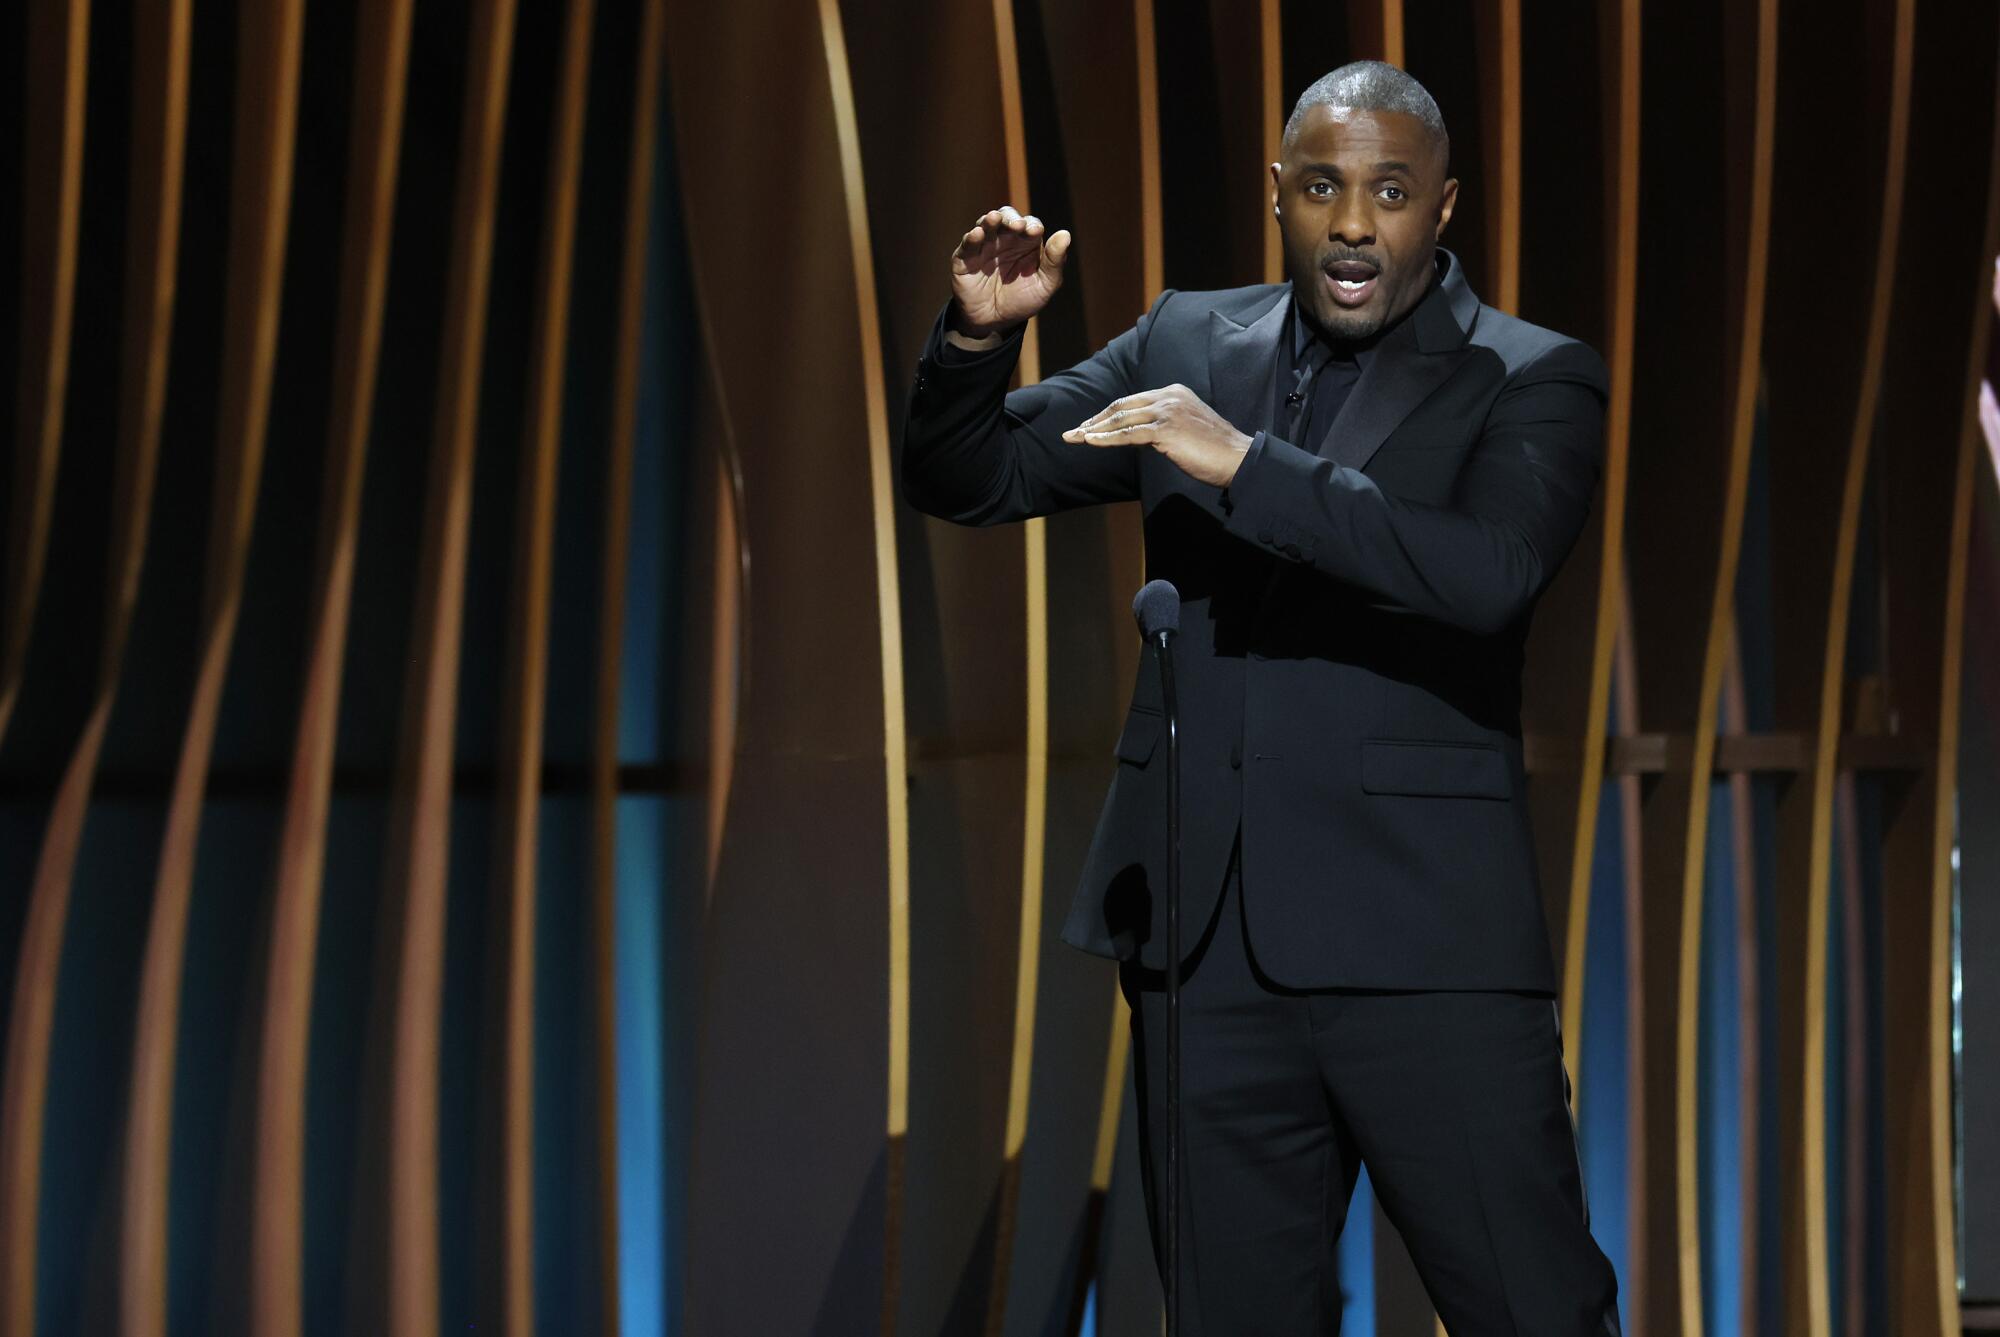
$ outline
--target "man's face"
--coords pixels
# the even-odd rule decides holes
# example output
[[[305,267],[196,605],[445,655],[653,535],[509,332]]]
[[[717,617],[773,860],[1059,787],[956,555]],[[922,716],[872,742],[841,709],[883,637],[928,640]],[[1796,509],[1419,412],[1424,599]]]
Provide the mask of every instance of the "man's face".
[[[1327,334],[1340,339],[1367,339],[1411,309],[1423,296],[1430,281],[1436,242],[1452,212],[1458,182],[1444,178],[1444,165],[1421,121],[1412,115],[1319,105],[1309,108],[1281,162],[1271,164],[1274,209],[1281,231],[1287,276],[1302,307]]]

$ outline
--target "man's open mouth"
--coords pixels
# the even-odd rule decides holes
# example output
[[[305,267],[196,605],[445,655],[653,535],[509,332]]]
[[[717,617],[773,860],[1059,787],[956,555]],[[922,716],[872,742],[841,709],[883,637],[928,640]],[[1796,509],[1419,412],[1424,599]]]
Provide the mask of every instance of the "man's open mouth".
[[[1372,266],[1361,262],[1343,261],[1324,266],[1323,271],[1328,281],[1330,292],[1336,302],[1344,306],[1357,306],[1365,303],[1372,294],[1379,271]]]

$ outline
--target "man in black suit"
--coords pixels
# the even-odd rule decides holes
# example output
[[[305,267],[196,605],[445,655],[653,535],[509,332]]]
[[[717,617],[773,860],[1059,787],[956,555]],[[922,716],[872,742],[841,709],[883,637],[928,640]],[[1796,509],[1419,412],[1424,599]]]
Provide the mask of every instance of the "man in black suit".
[[[1006,522],[1100,502],[1141,501],[1149,576],[1173,580],[1183,600],[1176,666],[1182,727],[1184,923],[1195,927],[1184,967],[1184,1302],[1191,1332],[1306,1334],[1337,1330],[1340,1304],[1333,1249],[1362,1162],[1453,1337],[1616,1333],[1615,1276],[1588,1229],[1525,796],[1519,718],[1522,651],[1533,606],[1577,538],[1597,480],[1607,373],[1586,345],[1481,305],[1439,237],[1456,200],[1442,118],[1422,86],[1394,66],[1364,61],[1332,72],[1301,95],[1271,173],[1289,283],[1161,295],[1135,326],[1075,368],[1008,394],[1023,325],[1058,288],[1071,237],[1004,207],[982,216],[953,253],[953,292],[920,359],[900,455],[905,495],[923,511],[971,525]],[[1148,1194],[1157,1252],[1163,1203],[1165,786],[1158,670],[1145,656],[1117,748],[1118,766],[1062,938],[1118,960],[1133,1016]]]

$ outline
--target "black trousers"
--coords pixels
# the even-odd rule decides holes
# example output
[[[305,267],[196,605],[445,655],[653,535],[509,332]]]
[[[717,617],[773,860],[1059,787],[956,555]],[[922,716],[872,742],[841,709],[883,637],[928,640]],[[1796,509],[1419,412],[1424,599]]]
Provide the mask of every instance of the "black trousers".
[[[1452,1337],[1562,1337],[1619,1333],[1613,1269],[1590,1235],[1554,1001],[1542,995],[1491,992],[1294,991],[1264,978],[1249,953],[1239,867],[1233,856],[1225,893],[1182,974],[1182,1284],[1187,1337],[1336,1334],[1342,1305],[1334,1250],[1359,1168],[1364,1162],[1386,1214],[1403,1236],[1425,1288]],[[1166,1007],[1163,974],[1127,961],[1119,974],[1132,1017],[1146,1198],[1156,1254],[1164,1273]]]

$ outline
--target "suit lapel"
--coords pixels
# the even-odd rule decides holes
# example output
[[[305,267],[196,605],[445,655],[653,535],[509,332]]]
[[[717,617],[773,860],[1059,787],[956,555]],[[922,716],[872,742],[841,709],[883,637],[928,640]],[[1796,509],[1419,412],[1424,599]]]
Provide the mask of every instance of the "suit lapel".
[[[1424,353],[1400,339],[1385,342],[1370,361],[1319,446],[1318,454],[1358,471],[1367,465],[1381,445],[1467,358],[1471,351],[1463,347],[1440,353]]]
[[[1471,351],[1466,342],[1478,312],[1478,300],[1464,279],[1462,267],[1451,252],[1439,247],[1443,271],[1440,279],[1401,325],[1383,339],[1321,442],[1317,453],[1345,467],[1362,470],[1386,439],[1469,358]]]
[[[1240,430],[1251,435],[1268,426],[1279,337],[1284,328],[1290,288],[1276,284],[1269,305],[1247,324],[1241,324],[1218,311],[1210,311],[1208,356],[1209,386],[1203,400]]]

